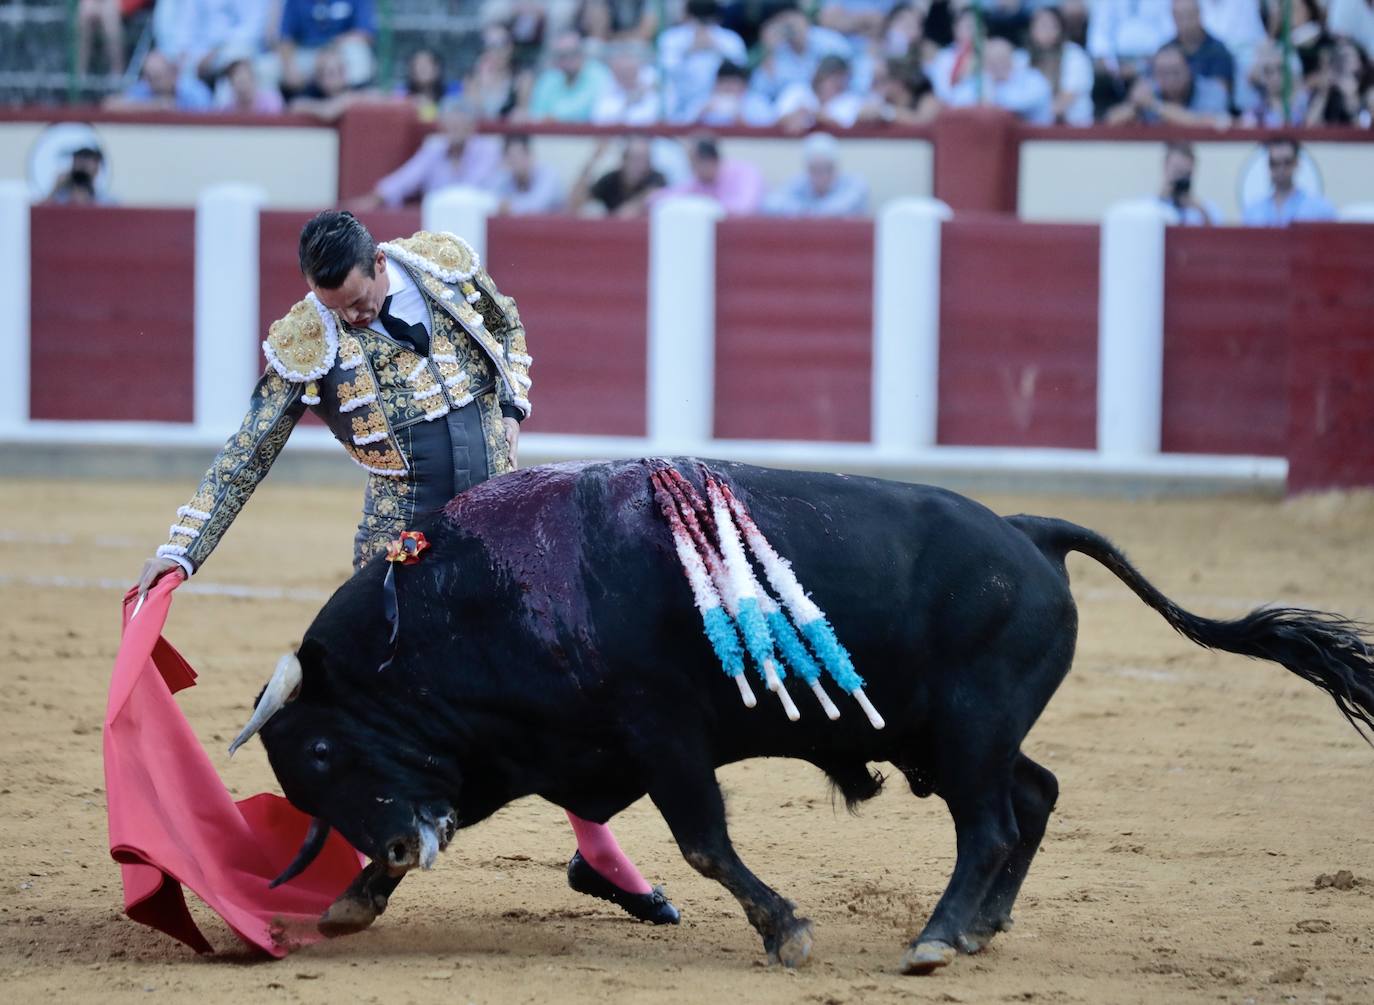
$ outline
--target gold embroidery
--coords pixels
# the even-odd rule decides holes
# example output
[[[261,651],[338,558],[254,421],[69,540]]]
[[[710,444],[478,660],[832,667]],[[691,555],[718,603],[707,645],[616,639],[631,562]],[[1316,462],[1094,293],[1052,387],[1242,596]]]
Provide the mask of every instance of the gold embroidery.
[[[366,413],[360,416],[354,416],[351,421],[353,437],[364,438],[378,434],[385,434],[388,430],[386,419],[382,409],[373,407],[368,409]]]
[[[465,274],[473,271],[477,263],[470,247],[450,234],[435,232],[421,231],[408,238],[397,239],[388,243],[438,266],[441,270]]]
[[[334,351],[317,308],[309,300],[301,300],[295,304],[285,316],[271,324],[264,349],[279,374],[292,380],[304,380],[322,376],[333,362],[332,356]]]

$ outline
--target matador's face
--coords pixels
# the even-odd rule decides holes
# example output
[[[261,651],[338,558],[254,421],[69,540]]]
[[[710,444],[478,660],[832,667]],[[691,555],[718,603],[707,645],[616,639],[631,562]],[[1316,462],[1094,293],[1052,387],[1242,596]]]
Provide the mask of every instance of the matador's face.
[[[373,263],[373,275],[369,276],[363,269],[355,266],[338,288],[330,290],[311,283],[311,287],[318,300],[353,327],[365,327],[373,322],[381,310],[383,302],[390,291],[385,254],[379,250]]]

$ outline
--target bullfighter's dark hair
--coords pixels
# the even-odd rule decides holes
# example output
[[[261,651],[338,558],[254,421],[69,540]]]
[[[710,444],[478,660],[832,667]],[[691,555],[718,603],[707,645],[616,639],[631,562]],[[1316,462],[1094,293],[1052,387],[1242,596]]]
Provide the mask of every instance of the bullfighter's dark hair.
[[[371,234],[350,212],[327,210],[318,214],[306,224],[301,233],[299,245],[299,262],[302,273],[312,285],[330,290],[339,289],[355,266],[371,279],[375,274],[376,243]]]

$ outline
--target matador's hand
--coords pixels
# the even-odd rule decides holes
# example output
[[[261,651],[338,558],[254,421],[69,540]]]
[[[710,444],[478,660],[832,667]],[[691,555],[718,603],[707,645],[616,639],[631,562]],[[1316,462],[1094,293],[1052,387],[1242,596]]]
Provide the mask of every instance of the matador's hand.
[[[515,419],[508,417],[502,417],[503,425],[508,443],[511,468],[514,469],[518,467],[517,448],[520,432],[520,425]]]
[[[184,569],[179,563],[169,558],[156,556],[147,560],[144,565],[137,584],[140,598],[144,597],[151,588],[161,577],[174,570],[184,574]]]

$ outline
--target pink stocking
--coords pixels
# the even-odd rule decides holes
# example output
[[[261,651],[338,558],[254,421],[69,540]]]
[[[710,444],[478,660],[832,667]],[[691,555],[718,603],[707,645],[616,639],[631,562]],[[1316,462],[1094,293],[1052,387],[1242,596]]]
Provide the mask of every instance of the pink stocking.
[[[626,892],[634,894],[646,894],[652,892],[652,888],[621,849],[608,826],[587,821],[568,813],[568,818],[574,832],[578,848],[586,862],[601,876]]]

